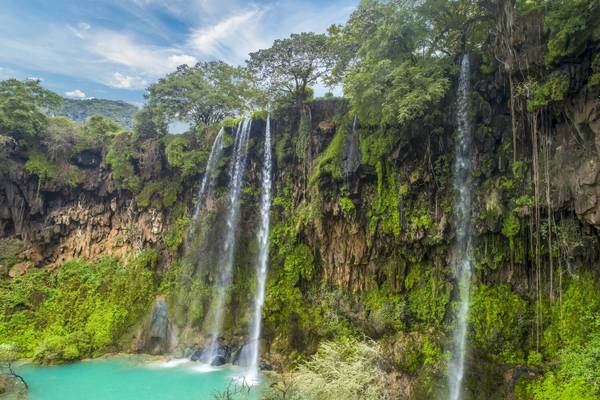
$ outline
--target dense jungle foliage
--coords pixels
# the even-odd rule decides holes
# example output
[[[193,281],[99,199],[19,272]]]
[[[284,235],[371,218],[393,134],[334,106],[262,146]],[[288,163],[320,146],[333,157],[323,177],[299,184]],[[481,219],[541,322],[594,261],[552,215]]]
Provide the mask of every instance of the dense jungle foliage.
[[[251,53],[244,67],[216,61],[181,67],[146,89],[146,106],[135,115],[131,129],[118,115],[92,115],[81,124],[59,115],[72,106],[36,81],[0,81],[0,172],[6,176],[20,165],[36,184],[39,197],[50,187],[79,188],[97,175],[77,161],[81,154],[96,154],[118,189],[139,208],[163,212],[167,226],[164,238],[169,263],[160,267],[157,249],[141,249],[123,258],[75,259],[50,268],[28,266],[21,239],[0,238],[0,343],[16,347],[21,357],[54,364],[125,349],[123,338],[147,312],[156,294],[167,295],[175,304],[206,288],[206,282],[196,282],[185,251],[186,233],[193,215],[189,204],[206,164],[213,139],[221,126],[227,127],[225,146],[231,148],[234,130],[242,114],[264,122],[268,105],[274,122],[274,147],[277,168],[267,296],[263,312],[265,347],[278,371],[265,398],[310,399],[436,398],[444,393],[448,342],[457,301],[451,261],[452,234],[454,97],[460,57],[467,53],[474,61],[472,101],[477,151],[474,177],[476,198],[472,221],[478,236],[472,247],[475,261],[469,322],[468,390],[473,399],[600,399],[600,246],[597,226],[576,212],[573,199],[563,203],[555,200],[568,185],[563,175],[572,159],[598,161],[598,138],[573,115],[578,94],[592,94],[588,102],[598,108],[600,80],[600,2],[596,0],[363,0],[345,24],[331,27],[326,34],[300,33],[274,42],[272,47]],[[179,319],[200,330],[205,303],[191,303]],[[349,174],[345,166],[347,144],[357,134],[361,166]],[[314,98],[313,86],[322,83],[343,89],[344,97]],[[562,124],[576,147],[552,157],[549,149],[561,145]],[[233,302],[228,329],[238,332],[247,319]],[[191,130],[181,135],[168,134],[169,122],[189,121]],[[239,269],[256,250],[251,238],[238,261]],[[252,210],[258,198],[251,187],[245,190],[245,206]],[[251,283],[235,281],[236,285],[252,292]],[[329,137],[318,145],[314,131]]]

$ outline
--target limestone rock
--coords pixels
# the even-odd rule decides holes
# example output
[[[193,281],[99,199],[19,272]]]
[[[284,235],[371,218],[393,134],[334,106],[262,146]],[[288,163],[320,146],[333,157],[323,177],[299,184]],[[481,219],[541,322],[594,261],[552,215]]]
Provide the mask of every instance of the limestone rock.
[[[9,274],[8,272],[9,277],[13,278],[24,275],[25,274],[33,267],[32,263],[28,262],[22,262],[16,264],[10,269]]]

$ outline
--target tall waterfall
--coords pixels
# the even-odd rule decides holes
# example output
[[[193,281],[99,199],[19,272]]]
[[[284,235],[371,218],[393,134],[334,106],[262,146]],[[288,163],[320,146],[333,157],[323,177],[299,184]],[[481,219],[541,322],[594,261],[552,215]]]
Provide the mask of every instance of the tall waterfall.
[[[213,307],[210,342],[205,357],[205,362],[212,363],[218,353],[218,344],[223,324],[225,303],[229,287],[232,281],[235,249],[240,206],[239,201],[246,164],[248,149],[248,140],[252,123],[252,119],[245,119],[238,127],[236,134],[233,157],[230,169],[229,200],[224,239],[222,251],[218,266],[218,272],[213,301]]]
[[[471,208],[471,189],[470,184],[472,149],[472,132],[469,113],[470,77],[470,70],[469,57],[465,54],[462,59],[457,96],[457,114],[458,136],[455,146],[456,159],[454,165],[454,179],[453,183],[456,195],[454,209],[456,225],[455,252],[455,267],[456,277],[459,287],[459,297],[460,303],[457,315],[457,324],[453,336],[453,354],[448,366],[449,400],[459,400],[461,396],[461,391],[465,368],[465,359],[469,305],[470,301],[471,265],[471,258],[469,252],[469,245],[471,241],[471,226],[470,222]]]
[[[270,216],[272,176],[272,158],[271,141],[270,114],[267,120],[265,132],[264,157],[262,172],[261,217],[258,234],[259,248],[258,258],[256,266],[257,282],[257,289],[254,302],[254,311],[250,334],[249,351],[249,363],[246,378],[250,383],[258,382],[259,358],[259,350],[261,327],[262,309],[264,301],[268,262],[270,222]]]
[[[198,223],[204,200],[205,195],[214,183],[214,172],[223,151],[223,142],[222,140],[224,128],[221,128],[216,137],[213,143],[202,181],[198,192],[192,221],[187,236],[187,242],[191,241],[195,233],[196,227]]]

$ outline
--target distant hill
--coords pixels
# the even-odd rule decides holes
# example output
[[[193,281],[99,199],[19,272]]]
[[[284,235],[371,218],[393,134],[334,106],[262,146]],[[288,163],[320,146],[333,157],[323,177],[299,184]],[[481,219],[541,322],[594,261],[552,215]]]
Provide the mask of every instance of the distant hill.
[[[55,115],[64,115],[77,122],[83,123],[87,117],[97,114],[111,118],[121,124],[126,128],[132,128],[133,124],[133,116],[139,110],[136,106],[123,101],[119,101],[99,99],[89,99],[83,100],[65,99],[60,109],[56,111]]]

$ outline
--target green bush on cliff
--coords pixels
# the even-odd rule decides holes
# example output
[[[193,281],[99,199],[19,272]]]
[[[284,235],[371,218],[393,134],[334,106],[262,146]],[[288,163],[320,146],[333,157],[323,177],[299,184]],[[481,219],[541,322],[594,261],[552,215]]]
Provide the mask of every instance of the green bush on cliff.
[[[532,112],[548,106],[553,103],[562,101],[565,99],[566,93],[569,87],[569,79],[568,75],[554,74],[547,81],[540,85],[535,87],[533,91],[532,98],[528,101],[527,106],[528,111]]]
[[[208,158],[208,154],[205,150],[197,148],[193,144],[191,136],[187,135],[178,135],[176,136],[169,136],[166,144],[165,153],[169,166],[179,169],[181,172],[183,177],[192,176],[203,173]]]
[[[370,400],[389,399],[390,389],[387,384],[388,378],[386,372],[380,367],[383,353],[376,343],[347,338],[343,338],[333,342],[326,342],[320,345],[318,352],[309,359],[299,365],[297,369],[288,376],[289,380],[285,381],[276,379],[265,395],[266,399],[277,399],[282,389],[288,391],[290,400],[318,400],[341,399]]]
[[[547,45],[546,61],[549,63],[562,58],[579,56],[586,48],[591,40],[598,40],[600,33],[597,23],[600,18],[600,3],[596,0],[543,0],[543,5],[545,10],[544,21],[545,28],[549,35]]]
[[[153,270],[158,255],[152,251],[144,251],[124,264],[109,256],[96,261],[73,260],[64,263],[57,272],[33,271],[9,281],[0,281],[0,343],[15,343],[22,349],[25,356],[33,357],[40,361],[53,363],[98,355],[117,349],[117,341],[140,317],[149,308],[156,286]]]
[[[174,252],[178,251],[182,244],[184,243],[189,225],[190,225],[191,219],[187,216],[183,216],[176,219],[175,223],[171,225],[165,236],[165,242],[170,249]]]
[[[473,330],[473,343],[482,350],[500,363],[507,364],[515,364],[522,363],[524,359],[524,344],[525,334],[529,320],[528,315],[528,306],[526,301],[511,290],[509,286],[505,285],[490,286],[482,284],[475,289],[472,296],[472,304],[469,315],[469,322]]]
[[[104,158],[106,163],[111,167],[113,177],[120,188],[126,189],[135,194],[140,191],[142,183],[140,177],[136,175],[133,159],[135,153],[131,139],[131,134],[127,132],[122,132],[111,140]]]

